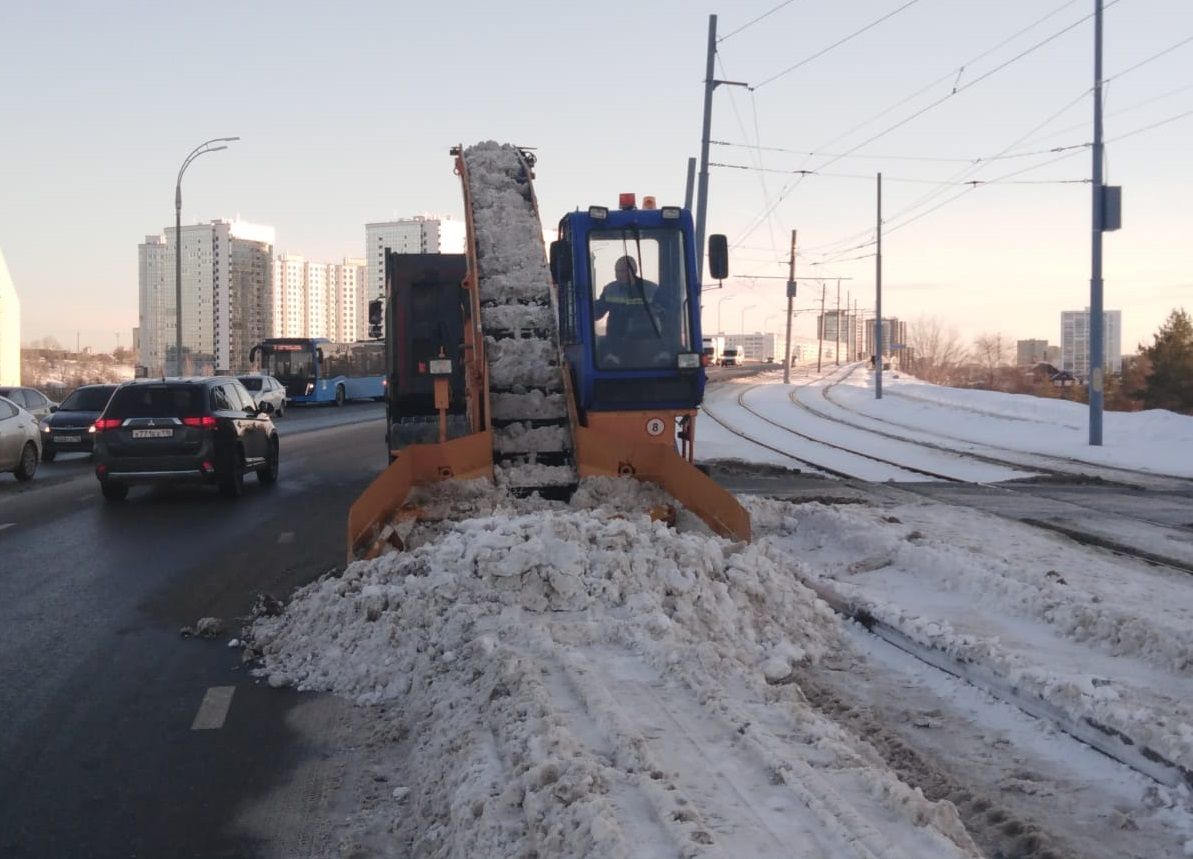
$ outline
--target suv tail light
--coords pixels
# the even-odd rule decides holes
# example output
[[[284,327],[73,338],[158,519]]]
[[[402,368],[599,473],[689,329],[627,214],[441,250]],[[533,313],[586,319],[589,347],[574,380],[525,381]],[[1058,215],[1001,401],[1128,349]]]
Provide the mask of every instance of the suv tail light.
[[[122,424],[122,419],[116,418],[100,418],[95,421],[92,428],[97,432],[102,432],[118,428]]]
[[[182,417],[182,421],[185,426],[206,429],[216,428],[217,422],[216,417],[209,415],[204,416],[190,417]]]

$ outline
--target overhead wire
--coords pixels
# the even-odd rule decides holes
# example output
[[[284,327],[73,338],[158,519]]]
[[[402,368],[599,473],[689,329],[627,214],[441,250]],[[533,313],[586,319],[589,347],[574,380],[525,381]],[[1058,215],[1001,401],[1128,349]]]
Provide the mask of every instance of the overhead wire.
[[[941,183],[940,187],[900,211],[889,219],[893,222],[928,204],[934,199],[945,193],[950,185],[955,186],[959,177],[980,168],[976,166],[972,169],[964,170],[952,177],[949,182]],[[1093,91],[1091,87],[1085,91],[1044,121],[1002,151],[1000,155],[1022,143],[1085,98]],[[1134,71],[1184,45],[1193,42],[1193,37],[1188,37],[1144,59],[1106,79],[1106,81],[1119,78]],[[1172,123],[1190,115],[1193,111],[1187,111],[1116,137],[1114,140],[1120,140]],[[815,247],[813,251],[820,248],[830,248],[840,244],[846,244],[854,240],[860,235],[868,235],[870,231],[866,230],[839,240]],[[1088,143],[1077,146],[1057,148],[1058,152],[1068,149],[1086,149],[1093,145]],[[1188,86],[1169,92],[1164,97],[1182,91]],[[998,156],[992,156],[983,160],[988,162],[996,160]],[[1136,108],[1127,108],[1116,113],[1123,113]],[[936,211],[940,206],[933,206],[928,212]],[[945,202],[950,202],[962,195],[956,195]],[[1159,99],[1150,99],[1142,104],[1151,103]],[[856,247],[846,248],[844,252],[856,249]],[[1060,159],[1054,159],[1043,163],[1048,164]],[[906,221],[909,223],[919,217]],[[1063,184],[1075,184],[1070,181]],[[835,251],[826,251],[830,254]]]
[[[782,174],[790,174],[794,173],[823,178],[838,178],[874,181],[875,174],[860,174],[838,173],[808,170],[792,170],[715,162],[710,162],[708,166],[722,168]],[[978,179],[955,181],[921,178],[891,176],[883,174],[883,182],[890,182],[952,186],[992,184],[996,181]],[[1011,182],[1003,184],[1088,184],[1091,180],[1086,178],[1080,179],[1063,179],[1025,180],[1021,182]]]
[[[1093,17],[1090,13],[1037,42],[971,81],[953,88],[950,92],[848,149],[845,154],[829,160],[819,168],[828,167],[841,157],[851,154],[916,119],[953,97],[969,89],[1033,53]],[[754,232],[762,222],[798,185],[804,177],[799,176],[780,192],[771,209],[760,214],[734,243],[735,246]],[[1073,3],[1071,1],[1018,33],[1015,38]],[[1110,0],[1104,8],[1109,8],[1122,0]],[[988,55],[988,51],[979,56]]]
[[[718,44],[725,41],[773,14],[796,0],[785,0],[776,6],[746,23],[724,36],[720,37],[716,40]]]
[[[756,90],[825,55],[835,49],[870,30],[913,5],[919,2],[919,0],[908,0],[902,5],[815,53],[764,80],[750,89]]]
[[[1017,159],[1056,152],[1061,149],[1083,147],[1091,145],[1086,143],[1014,153],[998,156],[960,157],[881,155],[872,153],[834,153],[814,151],[804,151],[778,147],[758,147],[748,144],[715,140],[709,140],[710,144],[728,147],[758,149],[766,151],[815,157],[853,158],[863,160],[900,161],[935,163],[949,163],[972,164],[984,161]]]

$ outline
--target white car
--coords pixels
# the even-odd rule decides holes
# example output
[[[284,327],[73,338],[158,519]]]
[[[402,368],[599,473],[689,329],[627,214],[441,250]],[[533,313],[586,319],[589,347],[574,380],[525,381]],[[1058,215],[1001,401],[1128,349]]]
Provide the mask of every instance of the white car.
[[[287,400],[285,388],[278,380],[271,376],[254,374],[237,377],[253,398],[257,406],[264,410],[267,403],[268,410],[273,417],[279,418],[284,415]]]
[[[37,418],[5,397],[0,396],[0,472],[11,471],[18,481],[28,481],[34,477],[41,454],[41,442],[39,436]]]

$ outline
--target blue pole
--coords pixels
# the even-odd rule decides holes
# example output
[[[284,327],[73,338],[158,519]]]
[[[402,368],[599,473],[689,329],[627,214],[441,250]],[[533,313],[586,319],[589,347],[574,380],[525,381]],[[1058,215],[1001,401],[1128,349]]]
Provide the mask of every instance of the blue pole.
[[[1104,378],[1104,322],[1102,260],[1103,204],[1104,198],[1103,173],[1102,80],[1103,1],[1095,0],[1094,137],[1092,149],[1092,215],[1089,332],[1090,353],[1089,358],[1089,445],[1102,446],[1102,433]]]

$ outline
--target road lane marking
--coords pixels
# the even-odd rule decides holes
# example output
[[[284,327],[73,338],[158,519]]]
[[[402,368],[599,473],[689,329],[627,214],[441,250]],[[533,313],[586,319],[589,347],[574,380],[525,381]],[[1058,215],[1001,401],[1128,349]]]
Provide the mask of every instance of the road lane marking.
[[[10,523],[4,523],[0,524],[0,531],[3,531],[14,526],[17,523],[8,522]]]
[[[287,544],[292,542],[294,538],[294,532],[285,531],[279,534],[277,541],[280,544]]]
[[[228,712],[235,688],[234,686],[217,686],[208,688],[192,723],[191,730],[210,730],[222,728]]]

